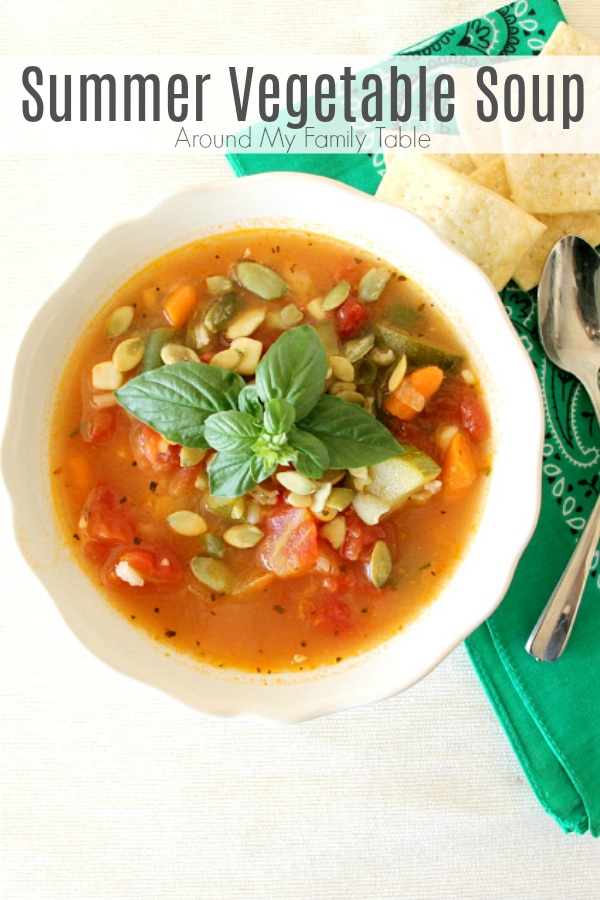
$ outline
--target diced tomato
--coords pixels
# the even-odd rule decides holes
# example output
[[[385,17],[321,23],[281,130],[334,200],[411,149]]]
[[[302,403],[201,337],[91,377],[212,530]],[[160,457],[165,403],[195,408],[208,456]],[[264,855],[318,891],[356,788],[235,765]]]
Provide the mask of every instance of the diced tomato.
[[[355,257],[349,257],[342,261],[334,268],[333,273],[336,282],[344,281],[350,284],[353,289],[356,289],[364,271],[364,265],[360,262],[357,263]]]
[[[110,545],[96,540],[86,540],[82,546],[82,551],[83,555],[94,563],[103,565],[111,551]]]
[[[338,597],[330,597],[318,604],[315,614],[311,619],[312,624],[321,632],[327,634],[331,634],[349,631],[352,627],[353,623],[351,610],[347,603],[346,603]]]
[[[316,523],[311,513],[307,509],[291,508],[283,512],[270,516],[265,529],[265,538],[261,545],[261,556],[264,566],[284,578],[306,573],[312,569],[319,555]]]
[[[125,563],[144,580],[145,584],[168,587],[175,585],[180,581],[183,574],[183,569],[177,557],[169,550],[152,545],[134,546],[121,546],[114,548],[105,563],[102,572],[103,581],[111,586],[122,585],[123,581],[116,572],[117,566],[121,563]]]
[[[182,496],[193,491],[197,477],[201,468],[201,464],[187,467],[181,467],[173,476],[169,483],[169,494],[176,497]]]
[[[106,443],[114,435],[116,428],[116,419],[115,410],[108,408],[104,408],[93,412],[86,421],[82,424],[81,431],[81,437],[85,442],[98,445]]]
[[[170,471],[179,467],[179,445],[168,444],[162,436],[147,425],[143,425],[136,436],[144,459],[155,471]]]
[[[210,363],[212,359],[215,355],[215,353],[210,351],[202,354],[201,354],[199,358],[201,362],[208,364],[210,364]]]
[[[133,520],[129,513],[122,508],[116,493],[107,484],[101,484],[92,490],[85,504],[83,513],[87,518],[87,535],[91,538],[101,542],[114,543],[128,543],[132,541],[135,533],[135,528]]]
[[[471,386],[458,379],[445,380],[438,392],[433,396],[419,416],[419,423],[425,428],[435,429],[438,424],[454,425],[465,430],[472,439],[477,442],[484,440],[489,435],[489,422],[484,406]]]
[[[387,531],[383,525],[367,525],[352,510],[345,513],[346,523],[346,535],[340,551],[342,557],[349,560],[357,560],[369,555],[369,551],[378,540],[387,540]]]
[[[370,310],[351,296],[349,296],[336,310],[334,316],[334,325],[337,333],[341,340],[346,340],[351,338],[370,317]]]
[[[474,393],[467,393],[461,401],[461,409],[462,425],[472,439],[477,442],[484,440],[489,434],[489,421],[485,410],[481,402]]]

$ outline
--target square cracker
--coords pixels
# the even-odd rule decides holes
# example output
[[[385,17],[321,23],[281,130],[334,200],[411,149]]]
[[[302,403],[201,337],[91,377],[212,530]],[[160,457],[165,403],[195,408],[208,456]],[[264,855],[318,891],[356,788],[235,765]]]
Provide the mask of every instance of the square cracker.
[[[476,168],[481,168],[486,166],[493,162],[496,162],[503,159],[503,154],[483,153],[472,152],[470,156]]]
[[[508,154],[505,158],[506,171],[514,200],[521,207],[534,214],[540,213],[549,214],[595,210],[600,210],[600,154]]]
[[[589,56],[600,55],[600,45],[586,37],[564,22],[559,22],[546,43],[540,55],[549,56],[547,55],[564,56],[585,55]]]
[[[428,154],[444,163],[454,170],[466,175],[472,173],[475,169],[475,165],[469,154],[465,153],[446,153],[442,154]],[[387,168],[389,168],[396,154],[394,153],[383,154]]]
[[[483,186],[498,193],[506,199],[512,200],[512,196],[503,157],[499,156],[498,158],[484,165],[472,172],[470,177]]]
[[[512,154],[506,157],[506,168],[514,200],[525,209],[533,213],[551,214],[600,210],[600,154],[540,154],[536,155]],[[559,22],[542,51],[541,56],[600,56],[600,46],[564,23]]]
[[[539,283],[546,260],[555,242],[561,237],[567,234],[576,234],[585,239],[594,246],[600,244],[600,212],[582,212],[551,215],[542,214],[537,217],[546,227],[546,231],[542,234],[525,255],[515,270],[512,277],[523,290],[529,291]],[[512,199],[503,159],[476,170],[470,175],[472,179],[507,198]]]
[[[546,230],[524,257],[515,270],[512,276],[521,289],[529,291],[539,283],[545,263],[552,248],[557,241],[566,234],[576,234],[589,242],[593,246],[600,245],[600,212],[566,213],[546,216],[541,214],[537,217],[541,223],[546,225]]]
[[[413,211],[432,224],[440,234],[483,269],[498,291],[504,287],[521,259],[545,229],[544,225],[506,199],[427,155],[411,154],[405,156],[397,155],[382,180],[376,197]]]

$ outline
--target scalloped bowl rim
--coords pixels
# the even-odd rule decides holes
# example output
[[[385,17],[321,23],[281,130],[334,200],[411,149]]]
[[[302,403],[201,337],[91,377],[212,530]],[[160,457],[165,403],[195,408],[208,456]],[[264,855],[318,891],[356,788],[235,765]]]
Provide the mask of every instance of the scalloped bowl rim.
[[[90,652],[117,671],[149,685],[203,713],[292,723],[383,699],[403,691],[426,675],[494,611],[508,588],[519,559],[534,530],[539,516],[544,415],[540,389],[533,365],[487,276],[417,216],[329,178],[297,173],[270,173],[183,189],[152,206],[146,213],[111,228],[93,244],[72,272],[37,312],[23,339],[14,367],[10,404],[2,447],[2,471],[13,506],[14,528],[20,550],[49,593],[69,627]],[[130,277],[153,259],[205,235],[263,226],[307,230],[340,239],[383,258],[413,278],[459,327],[482,380],[492,415],[494,462],[481,519],[456,573],[434,602],[398,635],[363,655],[338,665],[307,672],[266,676],[214,669],[174,653],[170,654],[118,614],[86,576],[66,544],[52,508],[48,452],[52,399],[65,362],[85,324]]]

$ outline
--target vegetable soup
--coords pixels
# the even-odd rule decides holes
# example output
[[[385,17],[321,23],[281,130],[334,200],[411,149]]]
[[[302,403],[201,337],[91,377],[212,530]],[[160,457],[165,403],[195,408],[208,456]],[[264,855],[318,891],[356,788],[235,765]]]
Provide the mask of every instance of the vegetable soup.
[[[491,462],[488,418],[477,375],[456,332],[420,287],[380,259],[334,240],[307,233],[267,230],[215,236],[186,246],[152,263],[122,288],[85,331],[66,367],[53,420],[52,475],[57,509],[66,536],[89,575],[121,613],[163,645],[209,665],[265,673],[312,669],[353,657],[392,637],[433,601],[458,564],[478,523]]]

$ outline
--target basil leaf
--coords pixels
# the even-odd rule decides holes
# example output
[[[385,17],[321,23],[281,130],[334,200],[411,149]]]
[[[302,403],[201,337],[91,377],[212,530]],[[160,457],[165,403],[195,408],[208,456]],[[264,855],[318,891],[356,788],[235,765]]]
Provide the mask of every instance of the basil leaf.
[[[282,399],[272,399],[266,405],[264,415],[264,430],[271,435],[277,435],[286,433],[292,428],[295,418],[295,411],[294,407],[288,400]]]
[[[329,455],[329,467],[334,469],[353,468],[375,464],[391,457],[403,454],[404,450],[381,423],[371,414],[359,406],[332,395],[322,395],[316,405],[309,414],[298,423],[298,428],[310,432],[326,445]]]
[[[238,397],[238,407],[241,412],[248,413],[257,418],[262,420],[263,414],[263,408],[258,396],[257,388],[255,384],[249,384],[242,389]]]
[[[253,469],[256,458],[251,451],[235,453],[218,452],[211,462],[209,470],[209,487],[211,495],[219,497],[233,498],[241,496],[256,486],[257,482],[254,476]]]
[[[250,452],[260,436],[261,432],[255,420],[250,414],[231,410],[213,414],[206,419],[204,427],[204,436],[209,445],[215,450],[229,453]]]
[[[269,464],[265,460],[255,456],[252,466],[252,472],[256,482],[258,484],[270,477],[277,470],[279,463],[276,462]]]
[[[297,454],[294,466],[298,472],[310,478],[318,478],[330,467],[328,450],[321,440],[307,431],[296,429],[288,436],[288,443],[296,450]]]
[[[208,446],[204,436],[204,422],[213,413],[236,408],[237,398],[245,383],[241,376],[236,373],[203,363],[184,362],[164,366],[136,377],[114,393],[118,401],[131,414],[158,432],[167,439],[187,447],[204,448]]]
[[[281,398],[288,400],[294,407],[296,412],[296,421],[307,415],[315,405],[323,389],[328,366],[325,349],[316,331],[312,326],[306,325],[293,328],[282,334],[269,349],[257,367],[256,382],[259,397],[265,403],[272,399]]]
[[[267,466],[250,451],[236,453],[218,452],[212,461],[209,470],[209,487],[211,495],[219,497],[234,498],[242,496],[276,471],[277,464]]]

